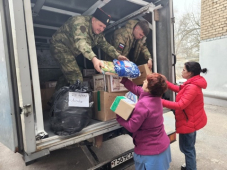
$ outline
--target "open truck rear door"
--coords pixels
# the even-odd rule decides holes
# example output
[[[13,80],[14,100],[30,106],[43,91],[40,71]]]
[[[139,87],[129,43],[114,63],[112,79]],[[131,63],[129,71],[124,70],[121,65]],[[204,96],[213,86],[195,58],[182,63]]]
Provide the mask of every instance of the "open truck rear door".
[[[0,69],[1,71],[0,82],[1,82],[0,89],[0,93],[5,96],[1,96],[1,102],[0,106],[1,114],[0,127],[1,127],[0,131],[1,135],[0,140],[13,151],[23,150],[26,154],[30,154],[36,150],[35,129],[35,121],[33,109],[32,89],[31,84],[31,78],[29,66],[29,60],[27,46],[28,48],[27,40],[25,24],[24,17],[25,19],[23,1],[21,0],[1,0],[1,34],[1,62],[0,60],[1,65]],[[3,101],[2,99],[6,99]],[[19,149],[18,147],[21,145]]]
[[[18,103],[15,99],[17,92],[15,84],[15,70],[11,69],[10,65],[15,64],[12,60],[10,50],[12,46],[9,41],[9,38],[12,38],[9,27],[10,25],[7,14],[8,11],[5,7],[5,2],[2,0],[0,0],[0,57],[0,98],[1,96],[0,103],[0,142],[2,143],[14,152],[17,152],[23,148],[21,138],[17,135],[21,134],[20,123],[19,119],[20,115]]]

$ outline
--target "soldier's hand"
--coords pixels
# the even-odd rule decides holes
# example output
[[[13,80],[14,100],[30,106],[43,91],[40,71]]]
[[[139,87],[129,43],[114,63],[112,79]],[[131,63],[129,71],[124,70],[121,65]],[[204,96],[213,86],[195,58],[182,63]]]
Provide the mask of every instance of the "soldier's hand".
[[[129,61],[130,60],[126,57],[122,55],[119,55],[118,58],[118,60],[125,60]]]
[[[149,59],[147,63],[150,70],[152,70],[152,59]]]
[[[103,62],[95,57],[92,59],[92,60],[94,67],[98,72],[102,73],[101,68],[104,67]]]

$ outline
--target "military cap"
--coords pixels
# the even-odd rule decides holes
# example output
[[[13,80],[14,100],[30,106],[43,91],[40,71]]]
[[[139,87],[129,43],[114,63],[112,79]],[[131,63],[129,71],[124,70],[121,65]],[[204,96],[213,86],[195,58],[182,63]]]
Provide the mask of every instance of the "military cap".
[[[111,16],[105,13],[102,9],[98,8],[97,8],[93,15],[93,17],[94,17],[100,21],[104,24],[107,25],[110,21]]]

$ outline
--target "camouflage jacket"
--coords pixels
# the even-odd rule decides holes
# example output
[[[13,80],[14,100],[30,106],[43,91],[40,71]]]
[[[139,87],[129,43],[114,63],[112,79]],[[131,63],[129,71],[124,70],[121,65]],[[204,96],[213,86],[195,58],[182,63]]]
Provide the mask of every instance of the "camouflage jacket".
[[[137,61],[140,54],[141,52],[147,60],[152,57],[151,56],[151,55],[148,49],[147,49],[145,41],[146,41],[146,37],[141,40],[135,40],[133,34],[133,30],[135,25],[137,24],[138,20],[129,20],[124,27],[120,28],[121,29],[116,30],[111,38],[110,43],[111,44],[115,47],[120,54],[125,56],[129,58],[128,54],[133,47],[135,48],[134,52],[133,61],[135,62]]]
[[[54,47],[59,49],[60,50],[65,51],[70,50],[74,56],[77,56],[82,53],[87,59],[91,60],[96,55],[92,50],[93,47],[96,46],[100,47],[101,49],[113,58],[117,58],[120,54],[116,51],[116,49],[107,42],[103,34],[102,33],[97,35],[93,33],[92,28],[91,20],[92,16],[74,16],[69,19],[63,26],[61,26],[53,36],[50,42]]]

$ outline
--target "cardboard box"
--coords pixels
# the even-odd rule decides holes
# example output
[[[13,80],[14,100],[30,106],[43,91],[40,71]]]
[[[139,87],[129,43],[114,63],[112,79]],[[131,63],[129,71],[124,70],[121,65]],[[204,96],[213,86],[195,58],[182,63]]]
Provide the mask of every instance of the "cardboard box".
[[[48,104],[49,100],[42,100],[42,110],[45,111],[49,111],[51,108],[52,107]]]
[[[120,83],[122,79],[122,78],[118,76],[114,76],[110,75],[111,76],[107,76],[107,83],[108,83],[107,85],[108,89],[107,87],[108,92],[117,92],[128,91],[124,86],[124,85]]]
[[[50,100],[55,91],[55,89],[53,88],[50,88],[46,89],[41,89],[41,94],[42,102],[42,106],[43,110],[49,110],[50,108],[49,104],[48,103]]]
[[[49,81],[41,83],[41,91],[42,107],[44,111],[45,111],[50,109],[50,105],[48,103],[50,100],[55,91],[55,87],[57,83],[57,81]]]
[[[147,64],[143,64],[145,65],[139,65],[138,67],[141,73],[141,74],[138,78],[131,80],[137,85],[142,85],[144,80],[146,79],[147,75],[152,73]]]
[[[41,89],[54,88],[56,87],[57,81],[50,81],[42,83],[41,84]]]
[[[105,121],[106,121],[117,118],[116,117],[116,115],[112,110],[111,112],[110,108],[113,102],[117,96],[124,96],[125,94],[125,92],[114,93],[110,93],[103,91],[93,91],[94,109],[94,114],[93,118],[98,120]]]
[[[108,75],[98,74],[93,76],[94,87],[94,91],[102,91],[113,92],[117,92],[128,91],[124,86],[124,85],[120,83],[120,82],[122,78],[118,76]]]
[[[96,74],[98,75],[94,75],[93,78],[94,87],[94,91],[107,91],[107,85],[106,84],[107,78],[108,77],[102,74]]]
[[[83,86],[84,86],[89,88],[92,89],[93,92],[93,81],[92,77],[88,78],[83,78],[83,84],[82,82]]]
[[[90,77],[96,74],[96,70],[94,69],[83,69],[83,76],[85,77],[89,77],[90,75]]]
[[[135,103],[129,99],[123,96],[117,96],[111,106],[110,109],[121,117],[125,120],[129,120],[127,119],[129,118],[131,114],[134,109],[135,105]]]

